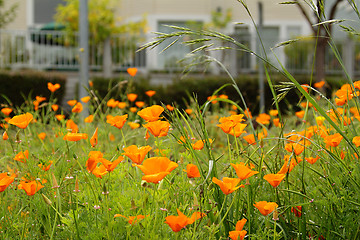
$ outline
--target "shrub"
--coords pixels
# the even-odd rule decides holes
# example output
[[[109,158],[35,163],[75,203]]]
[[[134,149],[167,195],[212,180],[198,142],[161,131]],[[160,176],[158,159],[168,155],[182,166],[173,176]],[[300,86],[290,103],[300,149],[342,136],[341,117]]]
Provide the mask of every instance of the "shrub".
[[[57,74],[40,72],[32,71],[10,72],[6,71],[0,71],[0,103],[4,104],[8,103],[6,99],[7,97],[10,101],[13,106],[19,106],[25,102],[23,101],[29,97],[32,99],[36,96],[41,96],[45,97],[49,99],[51,92],[47,88],[47,82],[55,83],[59,83],[62,87],[54,93],[54,97],[57,98],[57,102],[61,102],[65,92],[65,88],[66,80],[65,76]]]

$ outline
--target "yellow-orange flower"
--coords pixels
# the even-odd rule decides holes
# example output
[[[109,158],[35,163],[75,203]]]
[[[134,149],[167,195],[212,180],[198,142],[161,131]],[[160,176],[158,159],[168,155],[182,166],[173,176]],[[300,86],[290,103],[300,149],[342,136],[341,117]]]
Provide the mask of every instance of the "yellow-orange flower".
[[[60,88],[60,84],[59,83],[53,84],[50,82],[48,82],[47,85],[48,89],[52,92],[54,92]]]
[[[90,123],[94,121],[93,120],[94,116],[92,115],[90,115],[84,119],[85,124],[86,123]]]
[[[156,91],[152,90],[149,90],[145,92],[146,95],[150,97],[151,97],[156,94]]]
[[[131,159],[133,163],[138,164],[140,165],[143,161],[148,152],[152,149],[150,146],[144,146],[139,148],[135,145],[131,145],[123,149],[125,151],[123,154]]]
[[[42,163],[38,164],[38,167],[45,171],[48,171],[50,168],[53,162],[54,161],[49,161],[47,165],[46,165]]]
[[[66,102],[68,103],[67,104],[70,106],[74,106],[77,102],[77,100],[70,100]]]
[[[13,175],[9,176],[8,175],[5,171],[4,173],[0,173],[0,192],[3,192],[14,180],[16,176],[16,174],[11,174]]]
[[[104,165],[100,165],[99,167],[94,167],[96,168],[92,171],[92,175],[93,173],[97,178],[101,178],[102,180],[102,176],[106,175],[108,172]]]
[[[192,109],[185,109],[185,112],[189,115],[191,115],[193,111]]]
[[[115,126],[116,128],[121,129],[125,123],[127,119],[128,115],[129,114],[124,114],[126,115],[118,116],[110,117],[107,119],[107,123],[111,124],[111,126]]]
[[[201,177],[200,173],[197,166],[193,164],[188,164],[186,168],[187,168],[186,171],[184,170],[187,174],[187,177],[190,178],[196,178]]]
[[[118,106],[120,109],[124,109],[126,106],[127,105],[126,102],[118,102]]]
[[[160,116],[164,110],[164,108],[158,105],[152,105],[152,106],[145,108],[138,112],[137,114],[141,117],[146,121],[151,122],[156,121],[160,119]]]
[[[83,109],[83,107],[81,103],[79,102],[78,101],[72,109],[72,112],[76,113],[80,113]]]
[[[174,107],[168,104],[167,106],[166,104],[166,108],[170,111],[173,111],[174,109]]]
[[[20,181],[20,184],[18,185],[18,189],[23,189],[29,197],[33,195],[42,188],[45,187],[39,182],[34,180],[32,181]]]
[[[129,75],[133,77],[136,76],[138,69],[134,67],[135,68],[127,68],[127,71]]]
[[[305,157],[305,160],[311,164],[313,164],[319,159],[321,158],[318,156],[315,157]]]
[[[59,115],[55,115],[55,118],[59,121],[63,120],[64,118],[65,120],[65,115],[57,114]]]
[[[270,110],[269,113],[271,116],[277,116],[278,114],[278,110]]]
[[[21,163],[25,163],[29,156],[29,152],[30,151],[26,150],[23,152],[21,151],[17,154],[15,156],[13,159],[13,160],[23,162]]]
[[[96,128],[96,131],[95,129],[94,133],[90,139],[90,143],[92,147],[95,147],[98,143],[98,128]]]
[[[110,107],[114,108],[117,107],[119,102],[112,98],[107,101],[107,106]]]
[[[158,120],[159,121],[150,122],[144,125],[143,125],[153,136],[158,137],[162,137],[167,135],[170,125],[171,124],[166,121],[162,121]]]
[[[5,130],[2,136],[3,141],[4,140],[8,140],[9,137],[6,131]]]
[[[263,177],[263,178],[270,183],[273,187],[277,187],[285,177],[287,175],[283,174],[268,174]]]
[[[130,112],[134,113],[137,112],[138,108],[137,110],[137,107],[131,107],[129,108]]]
[[[212,181],[213,182],[218,185],[224,194],[227,195],[233,192],[239,188],[241,187],[244,188],[245,186],[241,184],[242,185],[236,186],[240,183],[241,179],[237,178],[232,178],[224,177],[223,180],[220,180],[213,176]]]
[[[352,142],[356,145],[354,146],[359,147],[360,145],[360,136],[355,136],[352,140]]]
[[[56,112],[58,110],[59,106],[56,104],[52,104],[51,107],[54,112]]]
[[[46,136],[46,133],[44,132],[42,132],[38,134],[38,137],[42,140],[44,140]]]
[[[85,103],[89,102],[91,98],[90,96],[84,96],[86,97],[82,97],[80,100]]]
[[[263,113],[259,114],[256,118],[256,122],[261,123],[259,124],[263,124],[265,125],[270,123],[270,119],[271,119],[270,115],[269,115],[265,113]]]
[[[241,219],[243,220],[239,220],[236,224],[235,231],[230,231],[229,233],[229,237],[233,240],[239,240],[237,239],[243,240],[247,232],[246,230],[242,230],[244,226],[247,221],[246,219]]]
[[[153,157],[145,160],[142,165],[135,165],[145,174],[142,178],[142,180],[144,180],[148,182],[157,183],[160,181],[172,171],[179,166],[178,165],[178,164],[169,160],[167,157]]]
[[[137,98],[138,95],[133,93],[129,93],[128,95],[127,93],[127,97],[130,102],[134,102]]]
[[[300,110],[302,111],[295,112],[295,114],[298,118],[302,119],[304,117],[305,113],[305,111],[304,110]]]
[[[107,160],[103,158],[100,158],[99,160],[104,166],[108,172],[109,172],[113,171],[120,162],[124,160],[124,157],[120,156],[112,162]]]
[[[296,154],[294,155],[299,155],[303,152],[305,148],[302,144],[298,143],[295,143],[291,142],[285,145],[285,150],[289,152],[290,153],[294,152]]]
[[[127,124],[129,125],[131,129],[136,129],[140,127],[140,124],[135,122],[128,122]]]
[[[129,224],[132,225],[136,223],[145,218],[145,216],[143,215],[131,216],[127,217],[123,215],[119,214],[115,214],[114,217],[114,218],[118,217],[122,217],[126,219],[127,219]]]
[[[88,137],[88,135],[84,133],[67,133],[63,138],[63,140],[72,141],[78,141],[82,139],[87,139]]]
[[[145,102],[141,101],[136,101],[135,104],[138,108],[142,108],[145,104]]]
[[[275,210],[278,206],[275,202],[259,201],[261,202],[256,202],[254,205],[260,212],[262,215],[266,216]]]
[[[198,219],[203,217],[207,215],[206,214],[199,212],[194,212],[190,218],[189,218],[185,215],[178,209],[177,210],[178,216],[173,215],[165,217],[165,223],[169,225],[169,226],[174,232],[178,232],[182,229],[188,225],[193,223]]]
[[[324,86],[325,82],[323,79],[322,81],[314,83],[314,87],[317,88],[322,88]]]
[[[250,167],[245,166],[245,163],[241,162],[239,164],[235,164],[231,163],[231,165],[235,170],[237,175],[240,180],[244,180],[260,172],[257,171],[254,171],[249,168]]]
[[[95,169],[97,165],[100,161],[100,157],[101,159],[103,156],[103,154],[99,151],[90,151],[88,155],[89,157],[86,163],[86,167],[89,172],[91,172]]]
[[[78,132],[78,126],[72,119],[68,119],[70,120],[67,120],[66,124],[66,128],[70,130],[71,130],[72,133],[74,133]]]
[[[338,146],[343,138],[341,134],[339,133],[334,133],[336,134],[325,136],[324,138],[324,142],[325,142],[327,146],[336,147]]]
[[[10,114],[13,110],[10,108],[2,108],[1,111],[4,115],[9,116]]]
[[[33,119],[33,115],[30,113],[27,113],[23,114],[15,116],[8,121],[8,123],[16,126],[20,128],[25,129],[28,125]]]

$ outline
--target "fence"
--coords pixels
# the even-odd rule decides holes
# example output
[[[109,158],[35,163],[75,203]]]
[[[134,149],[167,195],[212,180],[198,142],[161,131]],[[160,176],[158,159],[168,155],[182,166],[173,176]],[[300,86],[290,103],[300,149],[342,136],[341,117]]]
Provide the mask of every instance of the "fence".
[[[50,31],[28,30],[21,31],[9,30],[0,30],[0,67],[5,68],[18,69],[23,68],[45,70],[77,70],[79,67],[79,56],[78,35],[68,36],[62,31]],[[156,50],[135,52],[141,44],[149,40],[148,36],[136,37],[128,35],[115,35],[110,38],[111,49],[112,71],[122,71],[129,67],[134,67],[143,68],[149,70],[179,70],[176,64],[168,64],[171,62],[157,53]],[[282,63],[291,73],[310,73],[312,68],[314,52],[314,41],[305,39],[280,48],[275,48],[275,53]],[[259,63],[254,56],[243,51],[235,50],[227,50],[218,56],[220,61],[224,61],[226,66],[236,74],[252,72],[256,71]],[[357,76],[360,76],[360,42],[351,42],[352,44],[343,41],[337,44],[338,50],[350,72]],[[89,57],[90,69],[94,71],[102,71],[104,55],[104,43],[93,44],[90,37],[90,46]],[[327,53],[325,69],[328,74],[341,74],[343,71],[340,64],[330,49]],[[236,40],[247,46],[255,51],[260,51],[257,45],[256,36],[252,36],[232,35]],[[174,49],[170,48],[163,53],[165,56],[172,56],[171,61],[175,63],[180,59],[182,54],[178,52],[183,50],[183,57],[186,53],[186,48]],[[276,66],[277,62],[276,57],[271,57],[272,51],[268,50],[269,58]],[[273,43],[280,40],[268,39],[263,39],[263,42],[268,42]],[[147,54],[153,54],[150,59]],[[147,59],[153,61],[150,65]],[[171,51],[178,51],[172,55]],[[274,46],[267,46],[268,49]],[[173,59],[175,55],[177,59]]]

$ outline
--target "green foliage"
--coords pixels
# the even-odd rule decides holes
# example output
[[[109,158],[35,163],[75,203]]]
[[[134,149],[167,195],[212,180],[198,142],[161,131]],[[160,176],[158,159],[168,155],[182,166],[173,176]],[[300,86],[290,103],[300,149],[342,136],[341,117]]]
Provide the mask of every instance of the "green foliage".
[[[54,83],[59,83],[62,87],[54,93],[54,97],[57,98],[58,102],[61,102],[64,95],[65,91],[66,78],[64,76],[57,74],[37,72],[35,71],[26,71],[16,72],[0,71],[0,104],[9,104],[11,103],[14,107],[22,105],[27,99],[29,96],[32,100],[36,96],[41,96],[45,97],[49,99],[51,92],[48,90],[47,85],[48,82]],[[10,103],[7,101],[10,100]]]
[[[16,11],[18,7],[18,5],[17,3],[13,4],[7,9],[4,10],[4,0],[0,0],[0,29],[4,28],[7,24],[11,22],[16,16]]]

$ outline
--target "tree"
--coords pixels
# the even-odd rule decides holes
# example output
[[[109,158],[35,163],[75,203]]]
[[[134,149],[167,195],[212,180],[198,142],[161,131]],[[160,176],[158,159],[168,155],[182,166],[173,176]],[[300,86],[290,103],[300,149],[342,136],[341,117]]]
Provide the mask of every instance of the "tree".
[[[315,62],[316,69],[315,73],[315,77],[316,81],[320,81],[325,79],[325,65],[326,49],[329,42],[332,31],[332,22],[329,20],[333,20],[339,5],[343,0],[335,0],[331,1],[327,0],[326,2],[329,6],[325,6],[325,0],[309,1],[305,1],[311,8],[313,12],[313,16],[310,15],[306,9],[304,3],[302,3],[298,0],[293,0],[293,2],[299,9],[309,25],[314,35],[317,39],[316,43]]]
[[[118,6],[119,8],[119,1],[113,0],[89,0],[88,12],[90,41],[89,42],[90,45],[95,46],[103,43],[105,48],[107,44],[111,44],[110,39],[111,35],[123,34],[128,36],[126,43],[137,44],[140,36],[144,31],[147,25],[146,19],[144,18],[139,22],[129,22],[124,24],[119,17],[115,16],[115,11]],[[55,21],[60,24],[65,26],[64,30],[67,34],[66,45],[73,45],[76,34],[79,29],[79,0],[65,0],[65,4],[57,6],[55,17]],[[110,56],[103,54],[104,62],[110,58],[111,62],[111,51],[102,51],[105,52],[109,52]]]
[[[18,6],[18,4],[15,4],[11,5],[8,9],[4,10],[4,0],[0,0],[0,29],[4,28],[4,27],[14,19],[16,15],[16,10]]]

